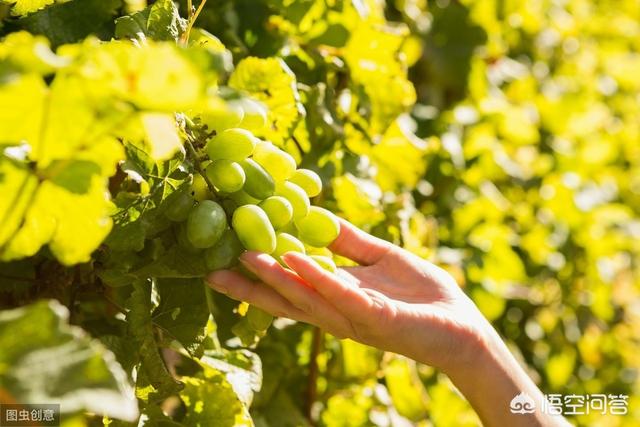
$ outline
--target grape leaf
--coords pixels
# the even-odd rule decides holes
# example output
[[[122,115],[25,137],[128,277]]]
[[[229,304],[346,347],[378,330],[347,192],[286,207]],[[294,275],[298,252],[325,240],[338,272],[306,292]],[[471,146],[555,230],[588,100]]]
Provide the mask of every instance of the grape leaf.
[[[189,426],[205,426],[214,425],[222,427],[238,427],[242,426],[249,427],[254,425],[247,409],[236,394],[232,386],[227,380],[224,373],[205,364],[201,364],[203,371],[195,377],[182,377],[185,386],[180,395],[188,411],[183,423]]]
[[[155,160],[165,160],[171,158],[180,147],[182,147],[182,142],[178,134],[174,116],[170,114],[156,113],[142,113],[141,116],[142,125],[146,135],[146,140],[151,147],[150,152],[151,157]]]
[[[50,44],[47,38],[42,36],[34,36],[24,31],[8,34],[0,45],[0,62],[3,63],[3,68],[8,67],[2,72],[17,71],[27,74],[31,73],[48,74],[65,67],[69,64],[69,59],[56,55],[50,48]]]
[[[11,260],[33,255],[44,245],[48,243],[53,253],[63,264],[69,265],[88,261],[91,254],[109,233],[112,222],[109,216],[111,204],[104,190],[103,178],[97,176],[91,178],[87,193],[78,194],[51,181],[44,181],[38,188],[24,218],[24,224],[0,254],[2,260]]]
[[[252,402],[254,394],[261,390],[262,382],[262,366],[261,359],[254,353],[244,350],[224,350],[217,352],[207,352],[205,356],[200,359],[200,362],[209,366],[225,374],[227,380],[232,386],[236,394],[246,407],[250,406]]]
[[[403,27],[399,29],[382,25],[376,26],[360,25],[353,32],[344,50],[344,57],[351,73],[356,88],[355,92],[360,94],[360,107],[367,107],[370,111],[371,120],[369,133],[374,135],[384,133],[389,125],[402,113],[407,111],[416,101],[415,89],[407,77],[403,64],[396,60],[400,47],[408,32]],[[358,111],[356,118],[362,114]]]
[[[343,376],[347,378],[354,378],[363,379],[372,375],[379,369],[382,354],[378,349],[348,339],[340,341],[340,345],[342,356],[342,360]]]
[[[385,379],[388,390],[395,407],[399,414],[415,422],[422,420],[427,416],[428,398],[426,390],[420,380],[414,361],[396,355],[385,367]]]
[[[20,229],[10,233],[12,238],[0,250],[0,260],[12,260],[34,255],[43,245],[48,244],[53,254],[64,264],[68,265],[88,261],[91,254],[105,238],[111,229],[112,221],[110,217],[112,206],[109,196],[105,191],[106,177],[112,173],[116,162],[122,155],[121,146],[114,140],[105,138],[86,150],[77,152],[77,160],[57,161],[53,163],[46,169],[41,182],[32,192],[27,209],[22,208],[23,217]],[[7,183],[14,189],[7,194],[17,194],[21,200],[26,191],[36,178],[34,173],[23,174],[23,189],[11,182]],[[7,226],[15,228],[15,216],[13,222],[9,221]],[[13,209],[7,206],[4,216]]]
[[[202,279],[175,279],[158,279],[155,283],[155,288],[160,299],[159,305],[153,310],[152,317],[154,323],[160,326],[169,334],[168,338],[177,340],[186,348],[189,353],[198,357],[203,354],[202,342],[206,338],[205,329],[209,316],[209,312]]]
[[[268,120],[269,124],[263,131],[255,133],[281,146],[287,140],[298,120],[305,114],[296,85],[296,77],[282,60],[274,58],[263,59],[254,57],[249,57],[240,61],[229,80],[229,86],[239,90],[245,91],[268,106]]]
[[[92,34],[104,39],[110,38],[113,33],[113,21],[118,9],[122,4],[122,0],[72,0],[67,2],[56,4],[21,18],[7,26],[14,30],[21,29],[27,30],[32,33],[45,35],[54,47],[67,43],[77,42]]]
[[[394,190],[399,187],[414,188],[418,181],[424,174],[426,167],[426,163],[419,160],[424,156],[427,145],[425,141],[415,136],[401,118],[393,122],[387,129],[381,141],[371,149],[371,156],[378,169],[376,180],[383,190]]]
[[[172,0],[160,0],[149,6],[141,11],[116,19],[115,34],[117,38],[124,38],[137,39],[149,37],[155,40],[178,40],[180,36],[186,27],[186,21],[180,17],[177,8]]]
[[[137,403],[125,373],[110,352],[99,342],[88,337],[80,328],[68,325],[68,310],[55,301],[42,301],[35,304],[8,311],[0,311],[0,346],[3,350],[0,354],[0,387],[10,394],[14,400],[21,402],[56,403],[61,405],[62,412],[67,413],[86,410],[130,421],[137,419]]]
[[[29,141],[34,141],[38,140],[43,119],[45,100],[48,95],[48,89],[43,79],[39,76],[32,74],[27,74],[10,80],[4,84],[0,84],[0,145],[16,145],[24,140]]]
[[[4,195],[0,200],[0,249],[4,246],[9,239],[13,236],[20,226],[23,217],[30,204],[37,186],[37,178],[28,169],[25,165],[15,161],[5,156],[0,156],[0,192]]]
[[[334,178],[332,185],[337,205],[341,212],[356,225],[375,224],[384,219],[384,215],[381,205],[382,192],[378,186],[373,181],[357,178],[349,173],[344,175]]]
[[[138,280],[133,282],[133,291],[127,303],[129,310],[127,314],[130,330],[130,334],[139,346],[138,352],[141,360],[141,367],[145,374],[144,378],[138,378],[138,383],[148,380],[154,389],[154,398],[160,399],[174,393],[180,389],[180,383],[175,380],[168,371],[160,355],[154,334],[151,313],[151,288],[149,280]]]
[[[37,11],[46,7],[47,6],[52,4],[57,1],[62,1],[60,0],[2,0],[2,3],[9,4],[13,4],[11,11],[12,14],[17,16],[24,15]]]

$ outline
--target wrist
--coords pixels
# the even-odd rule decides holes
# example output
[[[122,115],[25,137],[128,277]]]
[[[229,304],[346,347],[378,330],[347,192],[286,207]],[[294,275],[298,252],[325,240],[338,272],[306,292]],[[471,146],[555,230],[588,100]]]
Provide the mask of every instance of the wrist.
[[[523,393],[534,401],[536,408],[541,408],[544,396],[510,352],[508,348],[494,329],[489,325],[489,329],[483,330],[476,342],[471,342],[465,352],[465,362],[445,372],[454,384],[472,405],[485,425],[490,426],[508,425],[513,426],[567,426],[566,421],[561,417],[551,417],[538,410],[524,415],[511,413],[510,408],[511,400],[516,396]]]

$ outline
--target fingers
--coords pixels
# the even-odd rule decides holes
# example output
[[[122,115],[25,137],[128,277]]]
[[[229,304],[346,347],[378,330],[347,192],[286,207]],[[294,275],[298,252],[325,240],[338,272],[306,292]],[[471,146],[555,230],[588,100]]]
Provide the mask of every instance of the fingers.
[[[347,221],[340,218],[340,234],[336,239],[329,247],[333,252],[346,257],[355,261],[362,265],[371,265],[377,262],[390,251],[393,246],[388,242],[370,235],[356,227]]]
[[[249,251],[243,254],[240,259],[247,269],[254,273],[266,284],[288,301],[308,318],[310,323],[316,324],[338,336],[351,336],[352,332],[349,323],[341,313],[320,294],[296,273],[283,267],[271,256],[261,253]]]
[[[285,269],[272,257],[266,254],[255,252],[247,252],[241,256],[240,260],[243,264],[248,269],[294,305],[303,311],[311,314],[317,304],[317,296],[313,290],[301,278],[291,271]]]
[[[358,287],[349,284],[343,279],[332,273],[327,271],[322,268],[308,256],[295,252],[289,252],[281,256],[287,265],[299,275],[303,279],[313,286],[313,288],[340,312],[344,314],[346,318],[361,318],[367,314],[372,305],[372,301],[364,291]]]
[[[260,283],[253,282],[245,277],[240,273],[228,270],[219,270],[208,275],[207,281],[212,288],[236,300],[245,301],[262,309],[278,317],[287,317],[296,320],[308,322],[308,316],[272,289]]]

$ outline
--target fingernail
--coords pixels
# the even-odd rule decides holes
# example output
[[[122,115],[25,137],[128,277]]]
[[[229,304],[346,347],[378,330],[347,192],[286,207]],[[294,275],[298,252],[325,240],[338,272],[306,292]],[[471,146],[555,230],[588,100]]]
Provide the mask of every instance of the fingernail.
[[[255,268],[252,264],[241,257],[240,256],[239,260],[245,268],[246,268],[251,272],[255,274],[256,274]]]
[[[286,266],[286,267],[291,268],[289,264],[288,263],[286,258],[289,258],[293,252],[294,251],[290,251],[285,253],[280,257],[282,261]]]
[[[223,285],[220,284],[213,281],[209,278],[208,281],[209,286],[218,292],[223,294],[227,294],[228,293],[228,289]]]
[[[228,294],[228,290],[225,288],[216,284],[211,284],[211,287],[217,292],[226,295]]]

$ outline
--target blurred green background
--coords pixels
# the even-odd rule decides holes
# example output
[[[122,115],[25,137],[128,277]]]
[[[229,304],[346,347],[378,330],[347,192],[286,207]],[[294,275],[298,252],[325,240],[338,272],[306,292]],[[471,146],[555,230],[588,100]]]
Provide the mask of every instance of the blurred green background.
[[[546,394],[629,394],[628,416],[594,414],[569,418],[574,424],[594,426],[638,425],[640,421],[640,165],[640,2],[633,0],[609,1],[569,0],[472,0],[450,1],[393,0],[360,2],[380,14],[378,23],[350,29],[348,48],[360,53],[375,44],[371,58],[356,58],[377,63],[377,71],[352,77],[377,81],[368,86],[369,96],[380,103],[380,116],[398,104],[412,105],[414,93],[401,75],[382,62],[396,41],[416,96],[410,114],[417,124],[416,134],[427,141],[425,165],[421,165],[407,146],[394,151],[393,143],[367,151],[348,140],[351,152],[366,154],[377,170],[373,181],[362,169],[333,179],[337,210],[361,226],[447,267],[504,337]],[[383,375],[398,410],[419,425],[454,426],[478,424],[477,418],[444,377],[425,367],[400,360],[388,360]],[[377,352],[352,343],[342,343],[343,371],[332,376],[331,366],[326,368],[328,407],[321,416],[326,425],[364,425],[379,405]],[[325,4],[341,2],[283,1],[281,15],[297,26],[278,23],[294,46],[304,46],[318,31],[311,16]],[[416,371],[427,391],[394,388],[394,377],[410,376]],[[322,37],[340,38],[342,26],[337,24]]]

